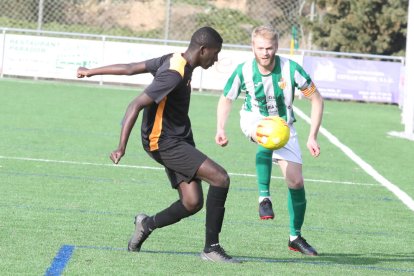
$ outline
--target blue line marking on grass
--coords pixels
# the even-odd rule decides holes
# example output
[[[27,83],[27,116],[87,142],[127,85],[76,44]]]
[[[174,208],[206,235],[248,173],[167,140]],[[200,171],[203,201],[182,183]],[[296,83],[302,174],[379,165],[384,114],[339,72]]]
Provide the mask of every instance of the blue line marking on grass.
[[[52,264],[51,265],[47,270],[45,273],[45,276],[57,276],[61,275],[66,266],[70,259],[75,248],[75,246],[69,245],[63,245],[53,260]]]

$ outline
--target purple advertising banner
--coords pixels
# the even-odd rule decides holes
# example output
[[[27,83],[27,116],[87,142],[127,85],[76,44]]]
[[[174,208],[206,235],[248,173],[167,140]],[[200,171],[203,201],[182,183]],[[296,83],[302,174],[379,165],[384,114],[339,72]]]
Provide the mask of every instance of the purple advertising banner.
[[[394,103],[399,103],[400,91],[400,76],[403,65],[399,62],[392,62],[337,58],[320,57],[304,56],[303,67],[311,77],[323,97],[334,99],[362,101],[371,102]]]

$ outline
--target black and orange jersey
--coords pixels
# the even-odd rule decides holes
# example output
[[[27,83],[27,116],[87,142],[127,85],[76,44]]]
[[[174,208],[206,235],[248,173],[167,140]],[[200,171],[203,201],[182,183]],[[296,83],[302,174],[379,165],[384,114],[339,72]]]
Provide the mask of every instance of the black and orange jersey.
[[[182,56],[179,52],[152,59],[146,61],[146,68],[154,77],[154,81],[143,91],[154,100],[154,103],[144,109],[141,128],[142,142],[145,149],[151,151],[173,147],[177,141],[184,140],[194,145],[191,123],[188,115],[190,102],[191,90],[191,80],[193,69]]]

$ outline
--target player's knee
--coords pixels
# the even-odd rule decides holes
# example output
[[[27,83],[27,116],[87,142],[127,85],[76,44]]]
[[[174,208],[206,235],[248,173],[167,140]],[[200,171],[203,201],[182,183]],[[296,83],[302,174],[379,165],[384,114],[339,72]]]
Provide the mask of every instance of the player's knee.
[[[230,185],[230,178],[227,172],[226,173],[225,171],[221,173],[219,177],[218,186],[225,188],[228,188]]]
[[[200,174],[197,176],[206,181],[211,185],[225,188],[229,187],[230,181],[229,175],[225,169],[213,161],[209,159],[207,159],[202,165],[200,168],[198,173]]]
[[[203,208],[204,201],[203,197],[195,197],[191,198],[188,198],[182,201],[182,203],[186,209],[188,211],[193,214],[197,213],[199,211]]]
[[[304,187],[304,184],[303,177],[296,177],[298,178],[293,178],[288,180],[288,187],[292,189],[300,189]]]

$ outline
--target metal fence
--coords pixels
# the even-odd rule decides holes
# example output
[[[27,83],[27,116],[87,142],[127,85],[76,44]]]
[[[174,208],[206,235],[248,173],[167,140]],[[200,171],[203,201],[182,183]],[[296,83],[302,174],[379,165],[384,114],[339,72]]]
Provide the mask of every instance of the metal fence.
[[[48,31],[69,32],[133,37],[150,38],[168,40],[188,40],[195,29],[202,26],[209,25],[215,27],[222,35],[226,44],[246,45],[250,44],[250,34],[253,27],[263,24],[270,24],[278,28],[280,36],[280,47],[290,48],[292,28],[297,28],[298,37],[304,37],[306,32],[301,29],[300,19],[311,14],[312,1],[302,0],[164,0],[0,0],[0,27],[40,30]],[[301,48],[307,48],[306,39],[301,39]]]

